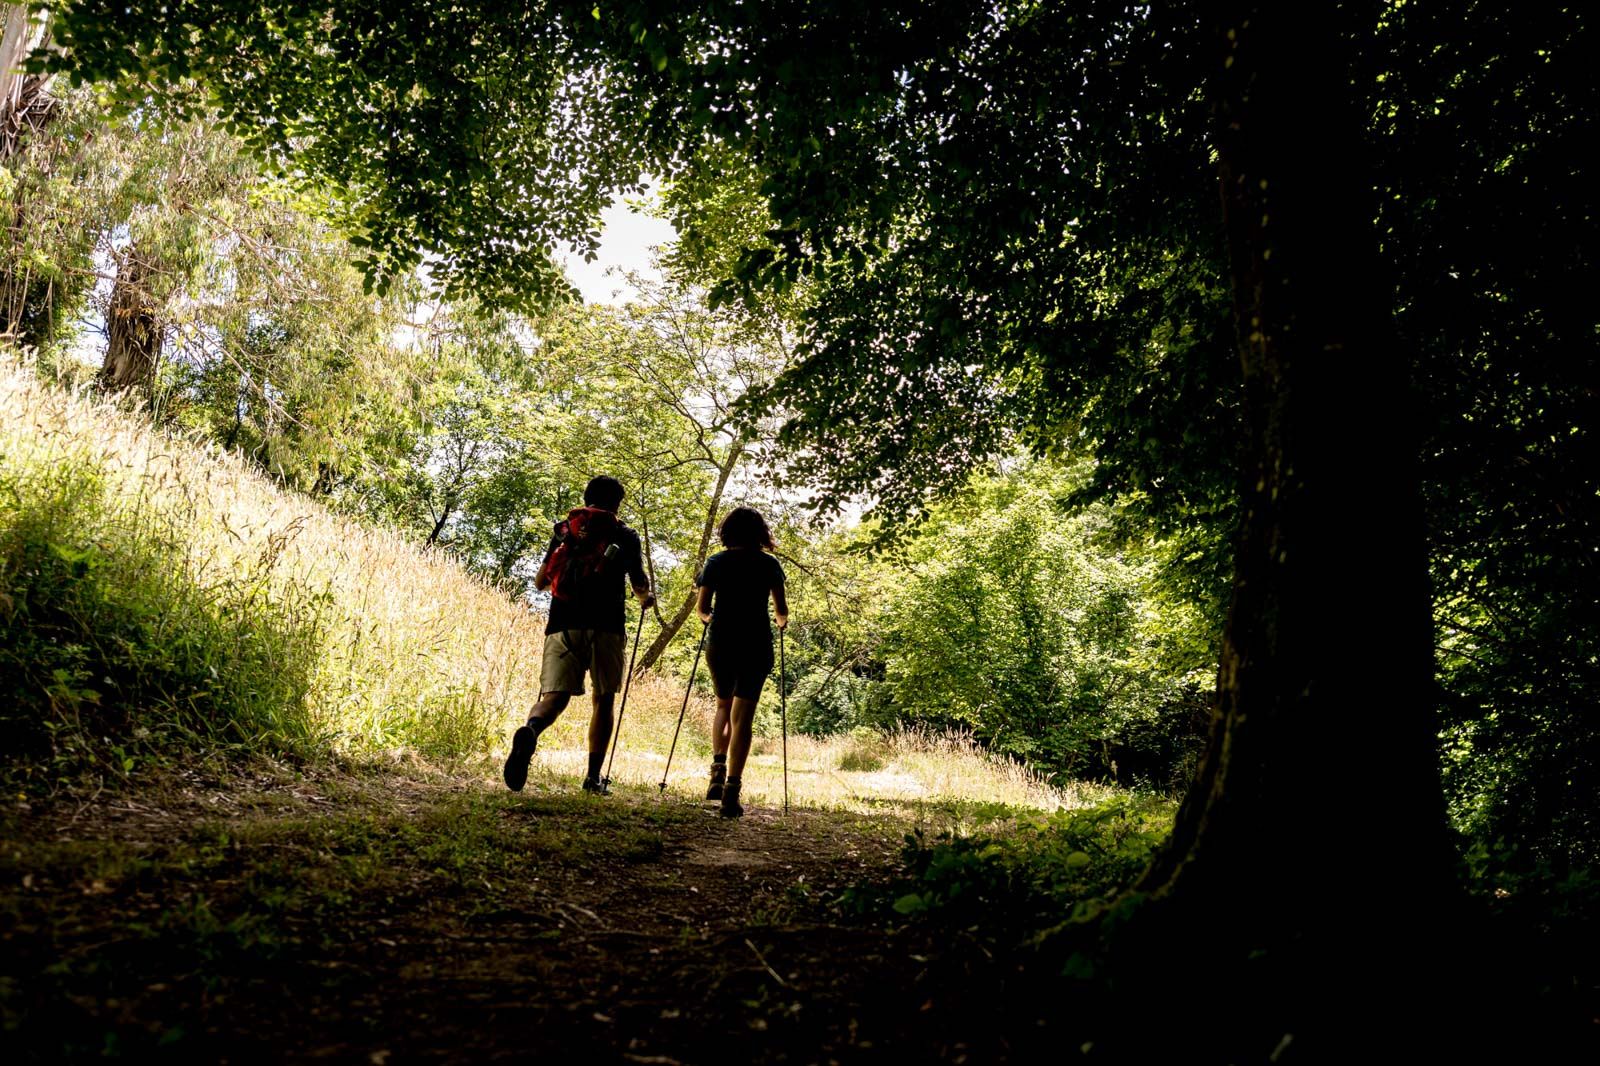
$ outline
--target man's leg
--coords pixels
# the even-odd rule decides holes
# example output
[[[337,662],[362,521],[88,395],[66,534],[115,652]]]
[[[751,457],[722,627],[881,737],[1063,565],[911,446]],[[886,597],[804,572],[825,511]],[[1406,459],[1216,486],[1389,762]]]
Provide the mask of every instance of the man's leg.
[[[546,635],[541,670],[541,696],[530,711],[527,723],[514,732],[511,749],[503,769],[503,778],[507,787],[518,792],[525,786],[530,760],[536,749],[538,736],[555,721],[568,704],[571,694],[582,692],[585,663],[581,656],[585,649],[581,639],[574,640],[566,631]]]
[[[527,724],[535,730],[536,734],[540,733],[555,721],[569,704],[571,694],[566,692],[547,692],[541,694],[540,698],[533,706],[528,717]]]
[[[593,707],[588,736],[588,770],[583,786],[592,791],[590,785],[600,786],[604,760],[614,727],[614,705],[615,697],[613,693],[601,693],[597,691],[592,697]]]
[[[570,700],[570,693],[553,691],[543,693],[532,709],[526,724],[514,731],[512,745],[503,769],[503,778],[508,788],[518,792],[525,786],[530,760],[536,749],[538,736],[555,721]]]
[[[585,791],[599,792],[605,789],[601,779],[607,746],[613,734],[615,693],[624,685],[625,633],[595,632],[591,638],[592,655],[590,667],[593,684],[593,710],[590,723],[588,769],[583,784]]]

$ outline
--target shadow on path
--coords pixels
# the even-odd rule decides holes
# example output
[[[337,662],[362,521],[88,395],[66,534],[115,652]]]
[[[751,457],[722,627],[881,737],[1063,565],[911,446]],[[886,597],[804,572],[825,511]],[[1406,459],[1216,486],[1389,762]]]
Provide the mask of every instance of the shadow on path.
[[[370,1063],[542,1058],[649,1063],[882,1061],[963,1056],[982,1019],[960,1022],[917,988],[930,945],[841,917],[834,904],[844,888],[893,874],[905,821],[822,812],[756,809],[734,822],[680,798],[628,789],[598,800],[550,778],[536,778],[521,796],[462,778],[364,772],[303,777],[276,770],[238,781],[187,774],[157,790],[82,804],[10,811],[3,836],[5,970],[0,978],[6,1046],[35,1061],[152,1053],[199,1061],[327,1060]]]

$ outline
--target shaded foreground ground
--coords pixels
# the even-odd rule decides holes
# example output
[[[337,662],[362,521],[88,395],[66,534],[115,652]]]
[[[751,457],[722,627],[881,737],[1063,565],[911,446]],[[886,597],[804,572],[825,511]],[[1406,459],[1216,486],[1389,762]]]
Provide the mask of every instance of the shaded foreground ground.
[[[273,769],[242,780],[189,772],[157,791],[87,798],[46,808],[21,803],[7,812],[0,858],[0,998],[9,1053],[40,1061],[111,1054],[230,1062],[311,1058],[367,1062],[560,1056],[592,1062],[812,1062],[1005,1057],[993,1018],[975,1009],[992,962],[981,950],[849,921],[831,904],[847,886],[894,875],[905,819],[760,809],[733,823],[671,795],[663,802],[642,788],[599,799],[576,792],[573,781],[537,777],[516,797],[486,781],[407,774],[299,774]],[[942,978],[929,982],[926,963],[937,950]]]

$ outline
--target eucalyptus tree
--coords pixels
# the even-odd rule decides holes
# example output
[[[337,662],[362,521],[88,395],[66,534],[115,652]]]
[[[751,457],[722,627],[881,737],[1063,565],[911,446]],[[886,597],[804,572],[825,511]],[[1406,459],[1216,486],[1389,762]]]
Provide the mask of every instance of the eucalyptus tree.
[[[234,195],[197,206],[206,225],[199,233],[198,264],[168,304],[169,356],[157,379],[157,402],[167,416],[243,453],[286,485],[327,497],[359,479],[367,465],[382,466],[401,450],[414,413],[413,393],[425,370],[393,341],[406,309],[400,299],[375,300],[363,291],[362,277],[348,263],[349,246],[317,215],[315,201],[290,200],[268,182],[248,182]]]
[[[543,427],[536,398],[542,384],[537,363],[529,358],[532,335],[520,318],[469,303],[412,306],[405,338],[396,337],[406,355],[393,361],[410,369],[411,403],[405,454],[398,467],[352,487],[374,512],[394,518],[419,533],[427,545],[447,546],[471,566],[507,578],[533,545],[523,517],[551,495],[538,477]],[[524,491],[525,499],[506,499],[512,486]]]
[[[102,120],[88,90],[66,91],[53,103],[48,134],[20,138],[0,173],[4,235],[0,243],[0,331],[11,341],[48,357],[51,344],[60,338],[97,282],[95,256],[99,236],[116,214],[110,191],[120,185],[115,160],[118,153],[95,141]]]
[[[0,165],[7,163],[24,144],[28,136],[48,123],[54,113],[56,101],[49,92],[49,75],[23,70],[23,63],[32,52],[49,44],[49,14],[29,4],[0,4]]]

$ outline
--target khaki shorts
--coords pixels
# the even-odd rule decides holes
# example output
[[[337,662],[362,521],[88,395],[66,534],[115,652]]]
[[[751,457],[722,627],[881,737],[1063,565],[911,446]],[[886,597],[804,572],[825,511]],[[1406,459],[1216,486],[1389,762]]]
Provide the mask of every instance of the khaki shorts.
[[[592,674],[595,693],[600,696],[620,691],[624,672],[625,634],[591,630],[568,630],[545,635],[541,675],[541,692],[584,693],[584,673]]]

